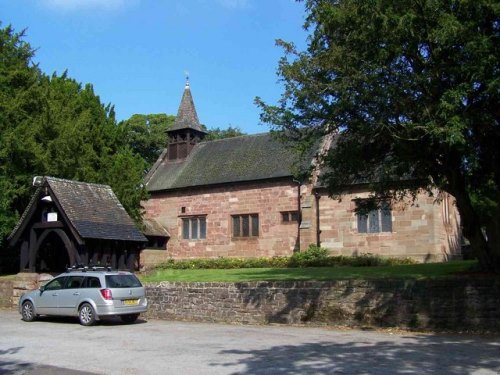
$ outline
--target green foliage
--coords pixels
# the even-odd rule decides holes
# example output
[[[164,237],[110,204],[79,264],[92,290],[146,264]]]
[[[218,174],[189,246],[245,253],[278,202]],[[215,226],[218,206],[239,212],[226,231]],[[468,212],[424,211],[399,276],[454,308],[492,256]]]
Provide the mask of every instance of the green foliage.
[[[41,72],[31,61],[34,55],[34,51],[29,44],[23,41],[24,32],[16,33],[11,26],[0,28],[0,168],[0,239],[0,246],[4,245],[5,238],[10,232],[19,217],[19,209],[27,204],[31,177],[28,171],[37,167],[39,163],[34,157],[38,147],[34,138],[36,132],[31,126],[32,121],[38,114],[43,104],[41,87],[40,82]]]
[[[142,156],[146,163],[146,169],[150,169],[167,145],[168,139],[167,132],[172,126],[175,120],[175,116],[163,114],[135,114],[128,119],[119,123],[120,138],[125,146],[129,147],[137,154]],[[230,126],[226,129],[216,128],[207,130],[206,126],[202,125],[207,134],[204,140],[213,140],[239,136],[244,135],[239,128]]]
[[[267,258],[263,257],[253,258],[232,258],[220,257],[218,258],[207,258],[209,259],[200,258],[185,260],[176,260],[170,259],[167,261],[156,266],[157,269],[230,269],[253,268],[268,268],[266,267],[280,268],[288,266],[288,257],[277,257]]]
[[[311,245],[306,251],[302,252],[296,253],[289,257],[274,257],[268,258],[264,257],[252,258],[230,258],[224,257],[203,259],[199,258],[186,260],[177,260],[171,259],[154,267],[157,269],[233,269],[256,268],[293,268],[316,267],[333,267],[346,266],[357,267],[380,266],[406,265],[415,263],[411,258],[387,258],[379,257],[368,254],[350,257],[344,256],[329,256],[327,249]]]
[[[129,214],[140,227],[142,226],[142,209],[140,202],[147,199],[148,195],[143,184],[144,171],[146,167],[146,163],[141,156],[136,154],[128,147],[124,147],[108,157],[103,167],[103,176],[105,176],[104,182],[110,186],[119,199],[121,203],[127,210]],[[123,177],[126,172],[126,178]]]
[[[500,64],[500,7],[497,1],[489,0],[443,2],[436,0],[410,1],[360,0],[306,0],[307,15],[305,29],[311,32],[307,51],[297,51],[291,42],[277,41],[286,53],[280,61],[278,73],[285,86],[281,100],[274,107],[256,99],[262,110],[261,121],[268,123],[295,147],[305,153],[315,141],[326,135],[336,135],[335,144],[319,161],[328,167],[323,182],[332,197],[340,197],[348,185],[361,182],[369,184],[375,198],[391,197],[395,200],[408,196],[415,197],[420,188],[430,193],[435,187],[448,192],[456,198],[464,233],[477,253],[483,268],[500,270],[500,147],[498,104],[500,100],[499,80]]]
[[[167,130],[170,129],[174,122],[176,116],[163,114],[150,114],[146,115],[140,114],[135,114],[128,119],[119,124],[120,131],[122,134],[121,140],[127,145],[137,154],[142,156],[146,162],[147,169],[149,169],[156,161],[167,144]]]
[[[321,266],[328,263],[328,250],[324,248],[319,247],[315,245],[310,245],[306,251],[302,252],[297,252],[292,255],[289,260],[289,267],[314,267]]]
[[[124,207],[139,224],[140,220],[140,201],[146,197],[142,182],[146,164],[124,141],[123,130],[116,124],[113,106],[103,105],[90,84],[83,85],[64,74],[47,76],[33,63],[34,51],[24,39],[24,32],[16,33],[11,26],[0,29],[0,190],[0,256],[7,254],[5,241],[28,204],[33,192],[32,177],[43,175],[111,185]]]
[[[214,140],[235,137],[245,135],[238,127],[234,127],[230,126],[226,129],[222,129],[218,127],[210,129],[207,130],[208,134],[206,135],[205,140]]]

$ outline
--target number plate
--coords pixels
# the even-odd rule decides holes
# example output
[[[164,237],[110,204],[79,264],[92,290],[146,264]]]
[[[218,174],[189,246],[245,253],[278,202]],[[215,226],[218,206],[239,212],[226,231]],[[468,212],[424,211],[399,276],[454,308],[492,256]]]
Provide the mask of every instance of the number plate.
[[[129,300],[124,300],[122,301],[124,305],[138,305],[139,303],[139,299],[127,299]]]

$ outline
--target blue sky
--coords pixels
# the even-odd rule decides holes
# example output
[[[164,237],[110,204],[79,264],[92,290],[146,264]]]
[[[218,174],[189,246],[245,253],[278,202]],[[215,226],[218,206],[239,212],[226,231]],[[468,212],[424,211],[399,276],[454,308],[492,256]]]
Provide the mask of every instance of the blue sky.
[[[268,131],[268,127],[259,123],[259,110],[253,103],[255,96],[259,96],[269,103],[276,103],[282,91],[276,72],[278,61],[284,52],[274,44],[278,38],[293,42],[301,49],[305,49],[307,33],[302,29],[305,17],[304,4],[289,0],[0,0],[0,19],[3,28],[9,23],[18,31],[27,28],[26,40],[37,49],[35,60],[46,74],[61,73],[67,69],[69,76],[83,83],[91,83],[104,104],[113,103],[118,120],[128,119],[132,114],[166,113],[176,114],[185,83],[185,73],[189,73],[191,88],[200,121],[209,128],[234,126],[249,134]]]

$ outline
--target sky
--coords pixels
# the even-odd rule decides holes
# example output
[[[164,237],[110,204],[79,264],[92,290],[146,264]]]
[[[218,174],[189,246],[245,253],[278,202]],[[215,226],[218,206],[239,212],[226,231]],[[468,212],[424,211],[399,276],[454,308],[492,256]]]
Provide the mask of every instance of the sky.
[[[83,84],[91,83],[102,103],[114,105],[118,122],[136,114],[166,113],[176,115],[187,75],[200,122],[206,125],[209,129],[235,127],[248,134],[261,133],[270,129],[259,121],[260,110],[254,103],[254,98],[259,95],[267,104],[276,104],[283,90],[277,74],[278,61],[285,53],[275,45],[276,38],[292,42],[301,50],[306,48],[307,32],[302,28],[305,18],[305,3],[292,0],[0,0],[0,14],[1,28],[11,24],[17,32],[26,29],[26,41],[37,50],[34,60],[46,74],[60,74],[67,70],[68,76]]]

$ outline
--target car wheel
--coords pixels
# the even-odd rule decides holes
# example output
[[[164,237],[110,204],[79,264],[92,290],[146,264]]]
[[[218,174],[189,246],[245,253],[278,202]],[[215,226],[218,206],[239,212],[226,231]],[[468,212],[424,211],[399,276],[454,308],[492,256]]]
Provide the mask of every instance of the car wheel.
[[[33,305],[31,301],[27,301],[22,304],[22,312],[21,310],[22,316],[22,320],[28,322],[34,321],[36,318],[35,310]]]
[[[120,316],[121,320],[125,323],[132,323],[136,321],[139,316],[139,314],[129,314],[127,315],[122,315]]]
[[[94,310],[92,306],[88,303],[85,303],[80,307],[79,312],[79,318],[80,324],[84,325],[85,326],[90,326],[94,324],[96,319]]]

